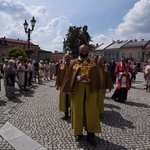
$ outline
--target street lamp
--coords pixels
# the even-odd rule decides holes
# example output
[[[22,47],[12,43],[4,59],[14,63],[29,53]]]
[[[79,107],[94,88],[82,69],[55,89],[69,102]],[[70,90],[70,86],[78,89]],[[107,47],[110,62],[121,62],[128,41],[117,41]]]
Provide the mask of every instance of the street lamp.
[[[31,41],[30,36],[31,34],[34,29],[34,28],[36,21],[34,18],[34,15],[31,21],[31,24],[32,28],[30,28],[32,29],[28,28],[28,24],[26,20],[25,21],[23,24],[24,26],[25,33],[27,33],[28,37],[28,49],[27,54],[29,59],[30,55],[30,39]]]

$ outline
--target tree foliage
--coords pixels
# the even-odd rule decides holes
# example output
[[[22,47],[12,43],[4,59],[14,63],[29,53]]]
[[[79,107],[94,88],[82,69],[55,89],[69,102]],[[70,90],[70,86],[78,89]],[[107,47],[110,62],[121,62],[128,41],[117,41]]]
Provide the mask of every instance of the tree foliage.
[[[69,51],[73,58],[76,58],[78,55],[78,50],[80,45],[79,42],[79,36],[81,29],[81,27],[71,26],[70,26],[68,30],[68,33],[66,35],[66,39],[64,47],[65,47],[65,52]]]
[[[15,59],[20,56],[23,56],[25,59],[26,55],[26,54],[23,50],[23,49],[17,46],[15,47],[13,47],[9,49],[6,55],[6,59],[7,57],[9,59],[13,57]]]

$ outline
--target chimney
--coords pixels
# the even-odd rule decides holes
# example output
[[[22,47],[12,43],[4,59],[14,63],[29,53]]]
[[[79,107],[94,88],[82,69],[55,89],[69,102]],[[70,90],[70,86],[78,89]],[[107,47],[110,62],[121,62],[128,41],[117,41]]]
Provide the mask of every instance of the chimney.
[[[144,39],[141,39],[141,41],[144,41]]]
[[[117,40],[117,43],[121,42],[119,41],[121,40]]]

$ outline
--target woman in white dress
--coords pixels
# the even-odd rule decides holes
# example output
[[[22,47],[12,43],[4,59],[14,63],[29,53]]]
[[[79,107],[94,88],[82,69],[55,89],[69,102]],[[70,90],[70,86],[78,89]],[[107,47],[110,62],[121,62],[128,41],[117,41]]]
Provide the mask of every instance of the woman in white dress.
[[[48,76],[49,78],[49,71],[50,67],[48,62],[46,61],[45,60],[44,69],[44,80],[45,80],[49,81]]]
[[[25,66],[24,59],[22,59],[21,58],[20,63],[18,66],[18,77],[19,81],[20,93],[22,93],[24,85],[25,79],[25,70],[26,72]]]
[[[41,81],[44,75],[44,65],[42,60],[40,60],[39,65],[39,75],[40,81]]]

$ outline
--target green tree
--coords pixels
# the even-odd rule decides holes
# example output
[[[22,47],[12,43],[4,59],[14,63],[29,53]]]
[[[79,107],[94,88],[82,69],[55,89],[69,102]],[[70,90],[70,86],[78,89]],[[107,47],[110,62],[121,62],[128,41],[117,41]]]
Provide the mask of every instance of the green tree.
[[[9,49],[6,55],[6,58],[9,59],[12,57],[15,59],[20,56],[23,56],[25,59],[26,55],[26,54],[23,50],[23,49],[17,46],[15,47],[13,47]]]
[[[65,47],[64,45],[65,49],[65,52],[69,51],[73,58],[76,58],[78,55],[78,50],[80,45],[79,41],[80,43],[79,39],[79,35],[81,31],[81,27],[71,26],[70,26],[68,30],[68,33],[66,35]]]

